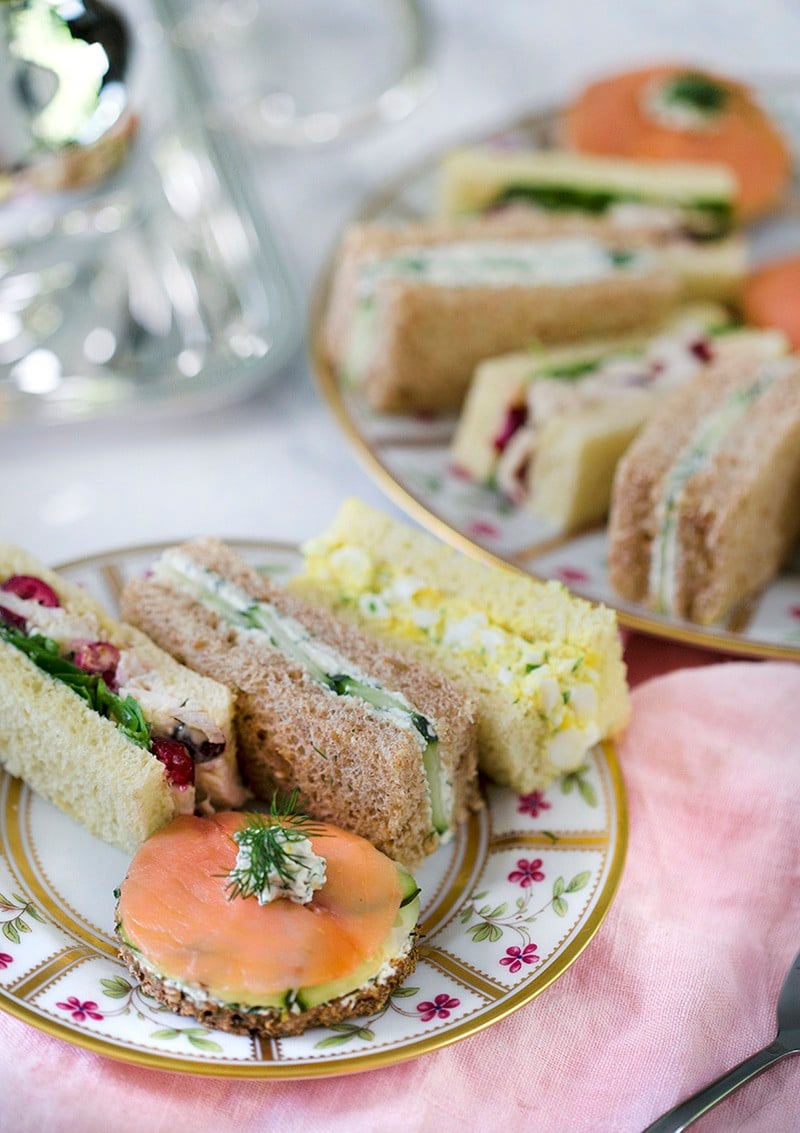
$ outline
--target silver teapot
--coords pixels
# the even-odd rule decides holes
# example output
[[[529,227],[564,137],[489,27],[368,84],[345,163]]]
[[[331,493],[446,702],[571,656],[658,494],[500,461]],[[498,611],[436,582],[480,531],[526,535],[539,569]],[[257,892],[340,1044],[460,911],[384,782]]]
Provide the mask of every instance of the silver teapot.
[[[22,187],[41,189],[66,189],[91,184],[116,167],[125,156],[136,127],[127,84],[132,39],[123,16],[102,0],[0,0],[0,200]]]

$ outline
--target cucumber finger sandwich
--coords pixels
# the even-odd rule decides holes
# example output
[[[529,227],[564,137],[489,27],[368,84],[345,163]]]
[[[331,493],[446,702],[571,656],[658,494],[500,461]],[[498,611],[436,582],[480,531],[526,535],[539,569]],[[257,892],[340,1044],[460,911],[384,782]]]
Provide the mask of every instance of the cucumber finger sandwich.
[[[319,606],[305,601],[256,572],[223,543],[204,538],[167,551],[154,566],[150,577],[129,582],[121,600],[126,616],[187,665],[228,685],[237,693],[237,728],[241,767],[256,795],[269,799],[275,789],[298,788],[311,813],[360,834],[395,859],[411,867],[448,838],[476,803],[476,729],[473,701],[444,676],[385,647]]]

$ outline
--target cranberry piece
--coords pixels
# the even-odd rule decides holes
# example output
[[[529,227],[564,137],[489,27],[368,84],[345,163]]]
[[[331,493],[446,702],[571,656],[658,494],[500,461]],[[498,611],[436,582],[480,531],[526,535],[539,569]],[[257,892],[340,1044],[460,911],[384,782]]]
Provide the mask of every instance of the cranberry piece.
[[[703,339],[698,339],[690,344],[690,351],[700,361],[706,363],[711,361],[714,356],[714,352],[711,343]]]
[[[15,575],[8,578],[2,585],[0,589],[14,594],[24,600],[32,600],[45,607],[59,607],[61,603],[56,593],[50,586],[36,576]]]
[[[185,787],[193,784],[195,777],[194,761],[185,745],[176,740],[168,738],[154,738],[152,742],[152,751],[156,758],[165,765],[167,778],[170,784],[179,787]]]
[[[18,614],[1,605],[0,606],[0,620],[11,626],[25,632],[27,626],[26,619]]]
[[[85,672],[100,675],[109,687],[113,687],[115,683],[115,676],[120,657],[119,649],[111,643],[102,641],[83,643],[74,653],[72,659],[74,664]]]
[[[502,453],[515,433],[526,423],[528,416],[527,406],[512,406],[507,412],[505,420],[500,431],[494,439],[493,443],[495,451]]]

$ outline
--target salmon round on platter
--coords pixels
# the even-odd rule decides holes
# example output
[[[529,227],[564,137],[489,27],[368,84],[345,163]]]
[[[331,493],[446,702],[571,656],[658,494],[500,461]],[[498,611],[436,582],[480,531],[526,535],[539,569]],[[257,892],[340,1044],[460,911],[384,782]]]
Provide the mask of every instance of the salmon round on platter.
[[[562,125],[567,146],[580,152],[652,160],[720,163],[732,169],[739,183],[738,211],[740,220],[748,221],[768,213],[778,205],[792,178],[792,158],[787,142],[748,86],[731,78],[671,62],[616,74],[587,85],[566,109]]]

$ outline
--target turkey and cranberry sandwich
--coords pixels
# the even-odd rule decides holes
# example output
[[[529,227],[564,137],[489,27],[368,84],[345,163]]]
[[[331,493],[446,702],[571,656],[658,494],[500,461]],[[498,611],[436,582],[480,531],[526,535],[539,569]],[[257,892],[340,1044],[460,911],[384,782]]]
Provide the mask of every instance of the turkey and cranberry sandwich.
[[[131,852],[178,814],[241,806],[247,798],[238,772],[233,724],[233,697],[227,688],[180,665],[138,630],[112,619],[95,599],[18,548],[0,542],[0,765],[105,841]]]

